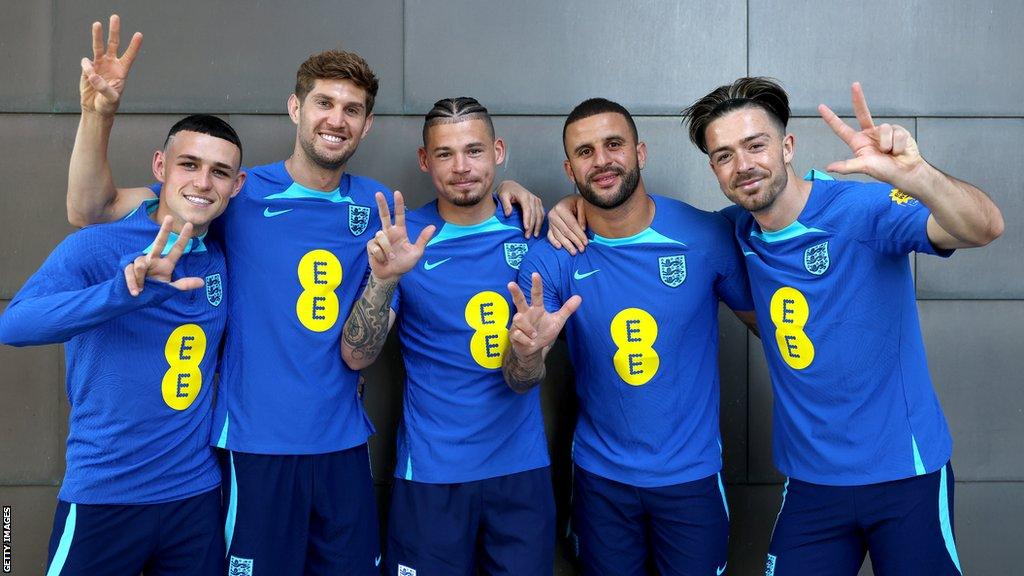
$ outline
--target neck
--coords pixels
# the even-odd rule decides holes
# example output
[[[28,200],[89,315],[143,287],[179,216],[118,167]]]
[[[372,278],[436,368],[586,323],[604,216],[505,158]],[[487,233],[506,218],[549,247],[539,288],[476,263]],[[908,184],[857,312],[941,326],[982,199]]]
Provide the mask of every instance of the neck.
[[[763,231],[770,232],[780,230],[793,223],[798,217],[807,203],[812,187],[812,183],[799,178],[790,164],[786,164],[787,185],[770,206],[762,210],[751,213]]]
[[[438,195],[438,211],[441,217],[447,222],[458,225],[473,225],[478,224],[488,219],[494,215],[497,207],[495,202],[492,196],[488,194],[479,202],[470,206],[458,206]]]
[[[176,234],[180,235],[182,228],[186,222],[182,219],[170,212],[163,203],[160,203],[157,210],[148,215],[151,220],[159,226],[168,215],[172,216],[173,221],[171,231]],[[191,237],[198,237],[206,234],[208,230],[208,225],[201,227],[193,225]]]
[[[622,238],[632,236],[648,228],[653,220],[655,209],[654,203],[646,192],[642,180],[638,183],[637,188],[627,201],[615,208],[609,209],[604,209],[588,203],[584,205],[585,214],[588,225],[596,234],[608,238]]]
[[[344,165],[336,169],[325,168],[310,160],[297,141],[292,155],[285,161],[285,167],[291,178],[300,185],[313,190],[331,192],[339,186],[341,177],[345,170]]]

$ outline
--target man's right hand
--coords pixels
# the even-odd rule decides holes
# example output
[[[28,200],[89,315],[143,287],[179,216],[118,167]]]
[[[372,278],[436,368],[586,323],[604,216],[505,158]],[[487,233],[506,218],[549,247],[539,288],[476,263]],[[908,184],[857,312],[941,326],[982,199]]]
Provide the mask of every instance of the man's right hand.
[[[109,22],[109,33],[106,46],[104,46],[102,25],[99,21],[92,24],[93,59],[83,58],[81,62],[82,72],[80,83],[81,105],[83,113],[93,113],[110,118],[116,113],[129,71],[142,43],[143,35],[138,32],[134,33],[128,47],[119,58],[117,54],[120,42],[120,21],[118,15],[111,15]]]
[[[555,248],[567,250],[570,254],[574,255],[585,250],[588,240],[585,232],[586,222],[582,196],[574,193],[561,199],[548,213],[548,232],[547,239]]]
[[[509,333],[509,341],[516,355],[521,358],[527,358],[539,353],[552,344],[569,318],[580,306],[582,299],[579,295],[572,296],[556,312],[547,312],[544,305],[544,295],[542,281],[539,273],[534,272],[531,276],[531,297],[529,302],[518,285],[512,281],[508,285],[516,310]]]
[[[204,285],[204,279],[197,277],[187,277],[172,281],[172,276],[177,263],[187,247],[191,238],[192,224],[188,223],[184,224],[179,236],[166,255],[164,253],[172,228],[173,218],[169,215],[164,218],[159,231],[149,253],[139,256],[125,267],[124,274],[129,291],[132,296],[138,296],[142,291],[147,277],[157,281],[167,283],[181,291],[193,290],[200,288]]]

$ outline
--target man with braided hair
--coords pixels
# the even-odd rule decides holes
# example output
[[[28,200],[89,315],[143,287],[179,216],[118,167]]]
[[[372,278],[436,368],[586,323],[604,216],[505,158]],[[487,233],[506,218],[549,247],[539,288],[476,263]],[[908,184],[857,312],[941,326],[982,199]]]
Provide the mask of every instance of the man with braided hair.
[[[343,354],[351,369],[360,369],[374,362],[391,325],[397,321],[406,373],[403,419],[400,429],[385,562],[389,574],[401,576],[500,574],[523,576],[550,574],[553,565],[554,507],[547,449],[537,389],[518,395],[506,385],[501,369],[513,308],[506,290],[531,242],[525,242],[519,214],[505,214],[491,192],[496,166],[505,160],[505,142],[496,136],[488,110],[474,99],[464,97],[439,100],[425,118],[422,147],[418,150],[420,169],[430,174],[438,198],[406,216],[403,199],[396,193],[394,224],[382,194],[376,195],[383,228],[367,246],[372,273],[362,296],[356,303],[344,329]]]

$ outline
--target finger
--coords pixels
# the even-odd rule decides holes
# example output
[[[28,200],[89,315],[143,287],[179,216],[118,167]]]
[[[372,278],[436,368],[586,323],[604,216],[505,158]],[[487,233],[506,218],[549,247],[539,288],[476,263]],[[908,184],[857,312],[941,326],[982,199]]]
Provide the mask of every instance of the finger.
[[[140,257],[134,261],[132,278],[129,282],[129,290],[134,292],[136,295],[142,292],[144,288],[145,278],[147,273],[149,261],[148,258]]]
[[[529,307],[529,303],[527,302],[524,294],[516,282],[509,282],[507,286],[510,293],[512,295],[513,303],[519,313],[526,313]]]
[[[818,108],[819,113],[828,126],[832,129],[834,133],[848,145],[856,134],[855,130],[848,126],[826,105],[820,104]]]
[[[128,47],[121,58],[123,64],[126,72],[130,69],[139,52],[143,38],[143,34],[139,32],[135,32],[131,39]]]
[[[563,249],[562,243],[557,239],[556,232],[553,227],[549,227],[547,238],[548,241],[554,248],[559,249]],[[575,255],[575,249],[572,249],[571,254]]]
[[[188,245],[191,238],[193,227],[191,223],[186,222],[182,228],[178,237],[166,257],[167,262],[172,268],[175,266]]]
[[[567,321],[570,316],[578,309],[582,302],[582,298],[578,295],[574,295],[562,305],[562,306],[555,314],[563,324]]]
[[[378,211],[381,223],[382,230],[388,230],[391,226],[391,215],[383,193],[378,191],[375,195],[375,199],[378,207]]]
[[[124,269],[124,275],[127,287],[130,293],[133,297],[138,295],[138,290],[135,284],[135,261],[126,265]]]
[[[516,329],[509,332],[510,341],[525,347],[529,350],[528,355],[532,350],[534,343],[533,338],[530,337],[521,330]]]
[[[520,331],[529,338],[533,339],[538,337],[538,331],[532,320],[525,314],[518,313],[513,316],[512,327]]]
[[[869,129],[874,127],[873,119],[867,105],[865,97],[861,86],[859,82],[854,82],[851,87],[851,91],[854,113],[859,122],[862,129]]]
[[[92,24],[91,33],[92,31],[92,38],[93,60],[95,61],[101,58],[104,53],[104,46],[102,36],[102,24],[97,21]]]
[[[87,79],[91,86],[109,100],[116,101],[119,97],[117,93],[101,75],[93,73],[89,75]]]
[[[534,237],[539,237],[543,229],[545,213],[542,201],[538,198],[534,199],[535,206],[532,229]]]
[[[532,202],[528,202],[521,205],[521,218],[523,226],[523,233],[525,238],[530,238],[532,231],[532,225],[533,209]]]
[[[110,16],[108,34],[107,52],[111,57],[116,58],[119,48],[120,24],[120,20],[118,15],[114,14]]]
[[[168,240],[173,221],[173,217],[169,215],[164,218],[155,240],[154,241],[152,250],[150,252],[150,256],[155,256],[159,257],[162,254]]]
[[[865,174],[869,174],[868,169],[869,165],[866,158],[856,158],[848,160],[833,162],[826,167],[826,171],[842,174],[852,174],[856,173]]]
[[[511,194],[503,189],[505,187],[501,187],[499,191],[498,197],[501,202],[503,209],[504,214],[507,218],[512,212],[512,207]]]
[[[429,241],[433,236],[436,230],[436,226],[432,225],[429,225],[421,231],[415,243],[415,246],[422,251],[426,246]]]
[[[384,231],[378,231],[374,238],[387,258],[395,258],[394,250],[390,241]]]
[[[396,190],[394,193],[395,219],[394,223],[396,227],[405,227],[405,207],[404,198],[401,192]]]
[[[382,264],[387,263],[387,256],[383,249],[379,245],[375,239],[372,240],[367,243],[367,252],[370,259]]]
[[[536,272],[531,274],[531,307],[543,307],[544,303],[544,296],[542,282],[540,275]]]
[[[890,154],[893,147],[893,126],[887,123],[884,123],[877,127],[876,134],[876,138],[878,145],[880,151],[886,154]]]
[[[194,290],[203,287],[205,281],[201,278],[195,277],[189,277],[185,278],[182,278],[170,283],[170,285],[182,291]]]
[[[909,131],[900,126],[894,126],[893,140],[892,155],[897,156],[901,155],[906,152],[908,143],[911,137]]]

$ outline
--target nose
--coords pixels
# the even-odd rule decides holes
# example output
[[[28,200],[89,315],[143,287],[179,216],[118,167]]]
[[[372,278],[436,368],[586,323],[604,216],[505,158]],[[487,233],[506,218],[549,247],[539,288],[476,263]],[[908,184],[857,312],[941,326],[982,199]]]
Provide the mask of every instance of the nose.
[[[344,111],[343,107],[339,106],[334,106],[331,110],[327,117],[327,121],[330,127],[339,127],[343,125],[344,119]]]
[[[741,172],[746,172],[754,169],[756,165],[751,154],[741,150],[737,152],[736,156],[737,166],[737,170]]]
[[[455,154],[454,156],[452,168],[454,172],[459,173],[469,172],[469,164],[468,160],[464,155],[460,154]]]
[[[610,161],[609,156],[605,150],[601,147],[597,147],[594,152],[593,160],[596,166],[601,167],[606,166]]]
[[[208,169],[199,169],[195,175],[193,185],[197,190],[209,190],[212,186],[212,180],[210,172]]]

